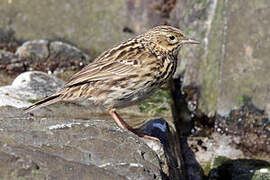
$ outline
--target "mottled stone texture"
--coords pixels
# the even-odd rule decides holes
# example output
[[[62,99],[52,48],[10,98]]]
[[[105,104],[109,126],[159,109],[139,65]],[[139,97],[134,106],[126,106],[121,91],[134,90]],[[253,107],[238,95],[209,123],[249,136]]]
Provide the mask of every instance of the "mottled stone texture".
[[[73,109],[80,109],[72,107],[68,111],[73,112],[68,116],[62,116],[56,112],[53,116],[51,111],[43,109],[33,114],[26,114],[21,110],[11,107],[5,107],[0,107],[0,167],[0,179],[118,179],[140,179],[144,180],[153,179],[157,179],[161,180],[163,171],[160,169],[161,163],[156,153],[144,143],[140,138],[133,134],[118,128],[113,121],[101,119],[88,112],[90,119],[82,118],[83,111],[78,112],[74,112]],[[40,112],[45,113],[45,117]]]
[[[41,39],[61,39],[75,44],[79,47],[91,53],[91,55],[96,55],[109,48],[115,44],[134,36],[134,34],[145,30],[152,26],[159,24],[162,18],[158,14],[154,8],[155,0],[144,1],[122,0],[101,0],[81,1],[79,2],[75,0],[68,1],[62,0],[54,1],[50,0],[38,1],[25,0],[15,1],[6,1],[0,1],[0,16],[1,18],[0,27],[7,31],[13,31],[18,39],[26,40]]]
[[[191,51],[186,51],[182,54],[180,67],[178,73],[184,73],[184,87],[196,86],[200,88],[200,93],[198,109],[202,112],[210,116],[214,115],[217,112],[222,115],[229,113],[231,109],[239,107],[243,105],[244,97],[249,96],[255,105],[262,109],[266,109],[269,105],[270,99],[269,92],[270,82],[268,78],[270,74],[269,68],[270,64],[269,57],[270,48],[269,43],[270,32],[268,27],[270,26],[270,1],[265,0],[249,1],[239,0],[235,1],[231,0],[203,0],[199,1],[195,0],[182,0],[177,3],[175,8],[171,15],[171,19],[172,23],[186,30],[188,34],[198,39],[202,42],[201,46]]]

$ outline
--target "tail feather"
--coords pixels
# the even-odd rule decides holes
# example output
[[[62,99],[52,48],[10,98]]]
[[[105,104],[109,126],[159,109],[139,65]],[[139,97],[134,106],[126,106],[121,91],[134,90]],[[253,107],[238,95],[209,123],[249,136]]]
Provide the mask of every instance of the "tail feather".
[[[61,100],[61,94],[56,94],[51,96],[50,96],[41,100],[30,106],[24,109],[25,112],[27,113],[45,106],[55,103]]]

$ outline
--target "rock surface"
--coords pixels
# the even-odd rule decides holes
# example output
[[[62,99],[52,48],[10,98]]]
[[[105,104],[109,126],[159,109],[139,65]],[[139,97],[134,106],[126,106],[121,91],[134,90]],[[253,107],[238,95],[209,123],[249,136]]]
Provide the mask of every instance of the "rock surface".
[[[44,38],[53,40],[56,39],[65,40],[72,43],[85,50],[89,53],[96,56],[96,55],[118,43],[131,37],[136,33],[144,31],[153,26],[159,24],[166,19],[160,16],[160,11],[165,11],[160,9],[160,1],[151,0],[147,1],[141,0],[137,1],[129,0],[94,0],[78,3],[76,0],[68,1],[63,0],[54,2],[47,0],[40,2],[34,2],[30,0],[23,0],[18,2],[12,1],[0,1],[0,16],[4,18],[0,23],[0,28],[6,31],[11,31],[15,33],[17,39],[44,39]]]
[[[244,100],[247,95],[251,99],[255,106],[262,110],[266,110],[270,103],[269,89],[270,81],[264,78],[270,76],[269,68],[270,64],[268,60],[270,48],[268,45],[270,35],[268,29],[270,22],[268,17],[270,13],[269,9],[270,5],[270,1],[265,0],[261,1],[259,0],[247,2],[243,0],[235,1],[225,1],[211,0],[195,1],[184,0],[177,2],[176,7],[171,13],[171,20],[172,24],[189,30],[188,34],[200,40],[203,45],[192,48],[192,51],[187,51],[182,54],[180,67],[177,74],[184,73],[183,88],[198,87],[200,96],[197,97],[198,102],[198,110],[211,117],[217,113],[223,116],[229,114],[232,109],[239,108],[244,104]],[[247,14],[245,10],[248,9]]]
[[[2,137],[6,137],[8,142],[12,141],[24,151],[16,156],[26,161],[34,162],[35,166],[29,170],[21,176],[26,178],[30,177],[37,178],[36,174],[32,175],[32,171],[38,174],[45,175],[50,175],[52,171],[51,169],[39,172],[40,165],[36,165],[43,160],[32,158],[32,151],[41,151],[49,156],[49,160],[53,156],[61,157],[65,156],[64,160],[81,161],[87,165],[97,167],[104,168],[110,172],[115,172],[118,167],[119,173],[115,173],[128,179],[156,179],[167,178],[178,179],[183,176],[177,167],[181,167],[179,159],[179,151],[175,151],[173,136],[173,129],[168,133],[169,128],[163,118],[150,121],[140,129],[140,131],[159,138],[162,144],[147,140],[144,141],[133,134],[130,138],[130,133],[122,134],[123,130],[118,129],[114,122],[107,123],[106,119],[111,119],[104,111],[92,105],[88,102],[61,102],[34,111],[29,114],[24,114],[22,110],[13,107],[19,108],[28,106],[33,102],[49,95],[62,88],[65,83],[61,80],[44,72],[32,71],[23,73],[16,78],[10,86],[6,86],[0,87],[0,96],[2,97],[0,103],[0,128],[0,132],[4,133]],[[135,145],[142,143],[152,154],[157,160],[148,160],[152,169],[153,162],[155,165],[155,172],[146,168],[142,162],[135,163],[130,157],[134,157],[134,161],[139,159],[135,152],[142,153],[142,159],[148,159],[143,155],[150,156],[142,149],[136,149]],[[123,118],[133,127],[140,127],[140,122],[145,121],[145,116],[140,116],[129,111],[119,111],[124,114]],[[20,171],[21,167],[16,163],[16,170],[11,170],[2,176],[5,178],[19,176],[17,170]],[[9,148],[13,149],[13,144],[6,143]],[[48,169],[50,164],[49,161],[43,168]],[[104,134],[103,131],[108,131],[114,134]],[[29,148],[25,150],[26,144],[34,148]],[[74,144],[66,146],[71,140]],[[108,157],[107,161],[103,161],[103,157]],[[55,130],[57,137],[52,135]],[[88,138],[92,139],[90,146]],[[134,147],[127,142],[134,143]],[[122,151],[126,150],[133,155]],[[75,173],[82,170],[78,168]],[[66,161],[59,163],[64,165]],[[126,162],[126,160],[132,160],[132,162]],[[73,176],[67,175],[67,179]],[[133,153],[129,148],[134,149]],[[3,153],[10,153],[14,151],[5,152]],[[90,162],[91,157],[94,162]],[[33,124],[27,122],[30,120]],[[89,152],[90,155],[84,154]],[[57,147],[53,146],[57,143]],[[97,133],[97,136],[92,135]]]
[[[221,164],[211,171],[209,175],[209,180],[225,180],[229,179],[234,180],[241,180],[245,179],[256,180],[269,180],[270,178],[270,163],[260,160],[244,159],[232,160],[228,159],[224,159],[224,161],[222,162],[218,162]]]
[[[0,173],[1,178],[7,179],[22,178],[27,178],[42,179],[45,177],[60,177],[70,179],[78,176],[81,179],[97,179],[95,178],[107,179],[111,178],[116,179],[162,179],[162,173],[159,159],[155,152],[151,149],[140,139],[136,135],[120,129],[116,126],[114,122],[95,118],[92,114],[91,119],[81,119],[77,117],[62,117],[50,116],[50,111],[46,111],[46,116],[24,114],[21,110],[10,107],[0,107],[0,124],[1,129],[0,148],[1,167],[5,164],[6,170],[1,168]]]
[[[12,85],[0,87],[0,106],[4,106],[8,105],[13,106],[18,108],[25,107],[26,107],[32,104],[31,102],[35,101],[42,98],[46,97],[61,89],[64,85],[63,81],[53,76],[51,76],[45,73],[37,71],[32,71],[30,72],[26,72],[21,74],[13,81]]]

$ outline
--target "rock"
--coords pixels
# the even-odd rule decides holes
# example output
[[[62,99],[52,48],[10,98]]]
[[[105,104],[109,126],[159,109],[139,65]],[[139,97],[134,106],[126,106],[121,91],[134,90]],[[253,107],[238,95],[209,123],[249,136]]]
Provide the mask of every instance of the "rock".
[[[231,143],[224,147],[224,153],[230,153],[232,149],[240,151],[245,156],[269,160],[269,106],[270,102],[269,93],[270,81],[264,78],[270,76],[269,68],[268,53],[270,46],[264,43],[269,36],[268,26],[270,25],[269,19],[264,20],[264,17],[270,16],[270,11],[266,10],[270,5],[270,1],[259,1],[247,2],[242,0],[238,1],[219,1],[215,0],[191,1],[186,0],[182,1],[177,1],[176,6],[170,14],[170,23],[188,30],[185,34],[201,41],[200,45],[187,49],[185,47],[179,57],[180,62],[176,73],[173,88],[176,95],[182,91],[185,95],[174,96],[176,107],[174,114],[179,131],[191,131],[191,127],[195,127],[193,131],[197,129],[202,129],[204,136],[212,136],[210,132],[214,130],[222,134],[226,134]],[[203,153],[198,157],[209,157],[207,152]],[[244,9],[249,9],[249,12],[243,14]],[[198,127],[198,120],[202,125]],[[177,82],[180,86],[176,86]]]
[[[36,115],[25,114],[20,110],[10,107],[1,107],[0,110],[0,136],[0,158],[2,163],[6,162],[5,167],[6,171],[2,177],[12,179],[12,178],[45,177],[51,176],[60,177],[66,179],[73,179],[75,175],[82,178],[87,176],[100,179],[108,179],[111,175],[113,179],[162,179],[162,172],[159,159],[155,152],[151,149],[137,136],[129,132],[118,128],[114,122],[96,118],[92,115],[88,119],[55,117],[56,116],[47,117]],[[0,168],[0,172],[5,170]],[[50,111],[45,113],[49,115]]]
[[[225,134],[229,137],[231,137],[231,143],[236,147],[242,150],[246,156],[255,157],[260,157],[261,159],[270,160],[270,155],[269,157],[270,149],[269,139],[270,137],[270,120],[268,116],[264,110],[259,109],[252,103],[250,99],[246,98],[245,105],[238,109],[231,111],[228,117],[217,116],[215,125],[217,130],[221,133]]]
[[[166,18],[159,15],[161,11],[165,12],[167,10],[161,10],[162,3],[152,0],[147,1],[141,0],[135,2],[131,0],[106,0],[102,1],[96,0],[88,1],[80,3],[74,0],[68,2],[63,0],[52,3],[48,0],[46,0],[41,3],[34,3],[28,0],[24,0],[17,3],[13,2],[9,3],[6,1],[0,2],[0,16],[4,17],[0,24],[0,28],[6,29],[9,28],[15,33],[17,39],[42,39],[44,38],[52,40],[58,39],[78,45],[78,47],[84,49],[90,54],[95,56],[99,54],[103,51],[111,47],[116,43],[118,43],[131,37],[135,34],[144,31],[150,27],[162,23]],[[30,2],[36,8],[30,8],[29,6]]]
[[[15,54],[26,61],[26,69],[43,70],[41,71],[50,72],[58,71],[62,72],[66,70],[79,70],[87,64],[92,60],[92,58],[77,48],[66,43],[59,41],[53,41],[51,42],[47,40],[34,40],[32,41],[28,41],[18,48]]]
[[[10,86],[6,86],[0,87],[0,93],[2,97],[0,100],[0,106],[3,106],[8,105],[20,108],[23,107],[29,106],[33,100],[35,101],[42,98],[46,97],[61,89],[64,85],[63,81],[55,77],[42,72],[34,71],[30,71],[32,72],[27,72],[23,73],[16,78]]]
[[[270,179],[270,163],[266,162],[266,161],[250,159],[238,159],[234,160],[227,160],[221,165],[216,168],[211,170],[209,176],[209,180],[228,180],[226,179],[239,180],[247,179],[256,180],[266,180]]]
[[[29,70],[39,70],[52,73],[56,71],[57,72],[80,70],[82,68],[91,61],[92,61],[92,57],[82,52],[82,51],[75,47],[66,43],[59,41],[37,40],[28,41],[18,48],[15,54],[6,51],[0,50],[0,68],[9,74],[17,74]]]
[[[25,65],[23,60],[16,55],[10,52],[4,50],[0,50],[0,70],[1,70],[8,73],[8,74],[19,73],[24,72],[26,70]]]
[[[49,41],[47,40],[35,40],[31,41],[28,41],[26,42],[21,46],[17,49],[16,54],[17,55],[20,57],[27,58],[35,58],[39,59],[46,60],[47,57],[48,59],[49,53],[50,53],[48,48],[49,46]]]
[[[270,8],[270,2],[266,0],[262,1],[259,0],[251,2],[242,1],[218,1],[216,0],[192,1],[185,0],[176,2],[176,7],[171,13],[171,22],[180,27],[185,27],[182,29],[192,29],[187,33],[191,36],[200,40],[202,44],[183,53],[178,74],[184,74],[183,89],[188,89],[192,87],[197,87],[199,96],[195,97],[198,102],[198,110],[211,118],[217,113],[223,116],[228,115],[232,109],[240,108],[244,103],[244,99],[247,95],[251,99],[255,106],[264,110],[270,102],[269,99],[269,88],[270,82],[264,79],[270,75],[268,68],[269,64],[268,58],[269,46],[265,43],[269,35],[268,28],[270,24],[270,20],[264,17],[270,16],[270,11],[266,10]],[[245,9],[249,9],[248,13],[243,13]]]
[[[233,140],[234,140],[232,136],[217,133],[213,133],[210,137],[189,137],[188,142],[189,145],[193,151],[196,157],[200,164],[205,164],[212,161],[213,158],[219,156],[224,156],[232,159],[243,158],[245,157],[243,152],[233,145]]]

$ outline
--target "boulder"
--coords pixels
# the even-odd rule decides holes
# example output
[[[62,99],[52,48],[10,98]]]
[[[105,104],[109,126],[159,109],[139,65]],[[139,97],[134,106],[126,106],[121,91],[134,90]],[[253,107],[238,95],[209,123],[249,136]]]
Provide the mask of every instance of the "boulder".
[[[0,99],[0,106],[4,106],[8,105],[13,106],[19,108],[28,106],[32,104],[32,102],[37,100],[48,96],[59,90],[64,86],[64,82],[61,80],[51,75],[49,75],[43,72],[33,71],[29,71],[31,72],[26,72],[21,74],[13,81],[12,85],[0,87],[0,95],[2,96]]]
[[[162,179],[162,175],[161,162],[156,153],[138,137],[132,133],[121,129],[112,121],[105,120],[92,116],[87,119],[83,119],[73,117],[50,116],[51,112],[47,110],[45,117],[35,113],[35,115],[26,114],[15,107],[0,107],[0,132],[1,136],[0,141],[0,157],[2,165],[0,169],[0,177],[6,179],[26,178],[41,179],[48,177],[66,179]]]

